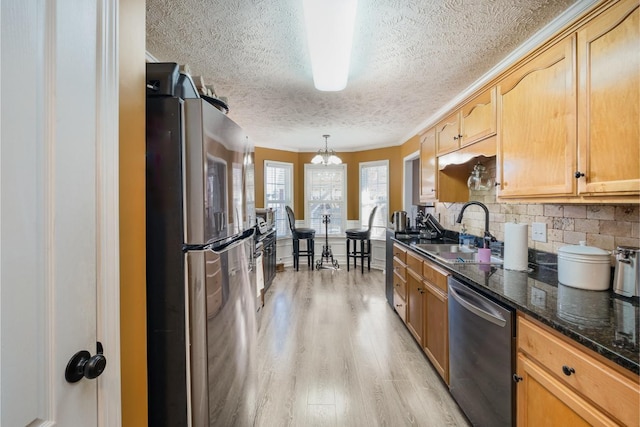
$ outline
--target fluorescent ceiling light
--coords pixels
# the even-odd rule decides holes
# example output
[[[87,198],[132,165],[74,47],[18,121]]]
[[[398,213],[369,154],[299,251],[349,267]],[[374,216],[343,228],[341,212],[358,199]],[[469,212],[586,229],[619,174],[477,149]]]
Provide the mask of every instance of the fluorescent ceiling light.
[[[307,38],[311,59],[314,84],[317,89],[323,91],[340,91],[346,87],[348,76],[354,28],[357,0],[304,0],[303,4],[307,31]]]

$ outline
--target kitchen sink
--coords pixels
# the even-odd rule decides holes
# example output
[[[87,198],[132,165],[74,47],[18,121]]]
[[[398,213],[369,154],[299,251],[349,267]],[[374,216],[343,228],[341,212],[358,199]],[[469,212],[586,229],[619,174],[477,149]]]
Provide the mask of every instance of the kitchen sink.
[[[464,246],[460,246],[456,244],[415,244],[415,247],[433,256],[442,262],[454,264],[456,263],[479,264],[477,249]],[[492,255],[488,264],[502,264],[503,260],[500,258]]]
[[[452,244],[440,243],[438,244],[416,244],[415,246],[423,250],[428,252],[443,253],[474,253],[476,250],[467,246],[461,246],[457,244]]]

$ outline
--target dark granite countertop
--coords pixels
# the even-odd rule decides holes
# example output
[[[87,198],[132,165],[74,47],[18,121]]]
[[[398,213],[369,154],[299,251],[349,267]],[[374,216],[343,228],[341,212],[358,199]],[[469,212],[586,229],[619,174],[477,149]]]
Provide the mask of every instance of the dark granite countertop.
[[[450,271],[456,277],[501,302],[520,311],[525,313],[636,374],[640,373],[639,355],[640,351],[640,311],[637,298],[624,298],[610,291],[591,291],[572,288],[558,283],[556,263],[530,263],[530,272],[517,272],[503,269],[501,265],[455,264],[448,264],[440,262],[427,252],[421,250],[414,244],[432,242],[415,236],[396,237],[394,240],[430,259]]]

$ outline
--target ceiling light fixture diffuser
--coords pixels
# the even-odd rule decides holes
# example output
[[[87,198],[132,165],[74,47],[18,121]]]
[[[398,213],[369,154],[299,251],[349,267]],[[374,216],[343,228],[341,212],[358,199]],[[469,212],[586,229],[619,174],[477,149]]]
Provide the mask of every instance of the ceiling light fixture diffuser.
[[[312,158],[311,163],[313,164],[334,165],[338,165],[342,163],[342,160],[338,157],[333,149],[329,151],[327,140],[330,135],[322,135],[325,139],[325,148],[323,151],[322,149],[318,150],[317,154]]]
[[[357,4],[357,0],[304,0],[303,4],[307,34],[307,39],[311,58],[314,86],[321,91],[339,91],[344,89],[347,85]]]

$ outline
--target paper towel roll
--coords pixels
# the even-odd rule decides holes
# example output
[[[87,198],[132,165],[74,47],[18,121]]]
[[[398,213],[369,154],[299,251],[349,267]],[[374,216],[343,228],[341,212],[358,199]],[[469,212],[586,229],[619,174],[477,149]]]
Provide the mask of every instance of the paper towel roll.
[[[504,245],[504,268],[508,270],[525,271],[528,269],[528,225],[520,223],[505,223],[504,234],[505,238]]]

